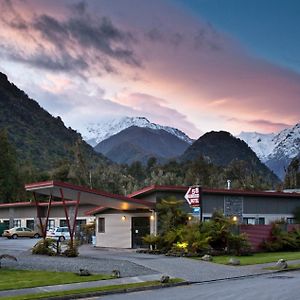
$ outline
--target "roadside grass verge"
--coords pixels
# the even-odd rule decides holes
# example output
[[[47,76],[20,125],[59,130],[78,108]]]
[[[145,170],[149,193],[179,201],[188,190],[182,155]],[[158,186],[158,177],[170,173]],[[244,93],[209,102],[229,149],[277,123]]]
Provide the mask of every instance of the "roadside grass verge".
[[[296,270],[300,269],[300,264],[293,264],[289,265],[289,263],[287,268],[282,270],[282,271],[289,270]],[[263,269],[270,270],[280,270],[280,268],[276,266],[272,266],[270,267],[266,267]]]
[[[173,278],[175,279],[170,279],[169,283],[165,284],[160,283],[160,281],[151,281],[135,283],[128,284],[112,285],[100,287],[88,288],[79,289],[62,291],[58,292],[52,292],[33,294],[14,296],[0,298],[3,300],[30,300],[48,298],[53,297],[70,296],[81,294],[94,294],[104,292],[124,292],[129,291],[132,289],[138,288],[151,287],[166,286],[178,283],[183,282],[183,280],[178,278]]]
[[[282,258],[282,259],[289,260],[295,260],[300,259],[300,252],[272,252],[264,253],[266,252],[262,253],[256,253],[252,255],[246,256],[234,256],[226,255],[218,256],[214,256],[212,262],[220,264],[228,264],[229,259],[232,257],[236,258],[236,259],[240,260],[241,265],[247,265],[262,264],[266,263],[275,262]],[[197,259],[201,259],[199,258],[194,258]]]
[[[1,268],[0,271],[0,291],[3,290],[29,288],[50,285],[54,285],[72,283],[100,280],[110,279],[115,278],[111,275],[96,274],[88,276],[80,276],[74,273],[68,272],[52,272],[48,271],[26,270],[17,270],[13,269]]]

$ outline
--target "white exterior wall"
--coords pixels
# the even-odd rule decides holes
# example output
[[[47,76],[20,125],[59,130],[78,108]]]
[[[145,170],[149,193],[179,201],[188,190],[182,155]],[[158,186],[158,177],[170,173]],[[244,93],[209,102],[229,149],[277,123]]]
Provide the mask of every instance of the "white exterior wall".
[[[268,225],[275,221],[281,220],[282,219],[286,220],[288,218],[293,218],[295,217],[291,214],[243,214],[243,218],[257,218],[255,219],[261,218],[265,218],[265,225]],[[203,214],[203,218],[211,218],[212,214]],[[195,219],[199,219],[199,215],[197,214],[193,214],[193,216]]]
[[[96,247],[104,247],[127,248],[132,248],[132,230],[131,232],[132,224],[132,217],[151,217],[151,212],[147,213],[126,213],[104,214],[96,214]],[[105,218],[105,233],[98,233],[98,218]],[[156,229],[155,224],[155,220],[150,220],[150,233],[154,233]],[[127,217],[123,222],[122,217],[123,216]]]
[[[243,214],[243,217],[246,218],[265,218],[265,225],[268,225],[275,221],[281,220],[282,219],[293,218],[295,217],[291,214]]]

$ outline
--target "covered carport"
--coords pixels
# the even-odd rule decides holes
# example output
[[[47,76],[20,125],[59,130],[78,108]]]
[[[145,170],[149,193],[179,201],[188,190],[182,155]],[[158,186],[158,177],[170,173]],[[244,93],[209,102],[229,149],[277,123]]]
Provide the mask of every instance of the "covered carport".
[[[46,237],[47,225],[53,203],[56,201],[62,201],[67,224],[70,234],[71,243],[73,242],[75,230],[78,207],[81,204],[91,204],[100,207],[114,209],[121,211],[131,211],[140,209],[149,210],[153,210],[155,205],[154,203],[139,199],[135,199],[120,195],[108,193],[103,191],[75,185],[68,183],[56,181],[45,181],[47,182],[42,182],[27,184],[25,186],[26,191],[32,192],[37,211],[37,216],[40,224],[41,232],[44,239]],[[47,202],[48,204],[46,212],[45,221],[43,222],[40,210],[39,202]],[[72,200],[75,208],[73,218],[69,215],[67,207],[70,203]]]

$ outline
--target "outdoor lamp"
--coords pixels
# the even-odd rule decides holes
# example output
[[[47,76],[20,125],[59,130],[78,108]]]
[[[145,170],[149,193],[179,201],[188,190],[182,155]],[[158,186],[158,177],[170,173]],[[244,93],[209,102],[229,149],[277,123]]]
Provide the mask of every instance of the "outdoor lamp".
[[[233,216],[232,220],[235,222],[237,222],[238,219],[237,216]]]
[[[127,220],[126,219],[126,216],[122,216],[121,219],[123,221]]]
[[[154,215],[151,215],[150,217],[150,221],[151,219],[153,222],[154,218]]]

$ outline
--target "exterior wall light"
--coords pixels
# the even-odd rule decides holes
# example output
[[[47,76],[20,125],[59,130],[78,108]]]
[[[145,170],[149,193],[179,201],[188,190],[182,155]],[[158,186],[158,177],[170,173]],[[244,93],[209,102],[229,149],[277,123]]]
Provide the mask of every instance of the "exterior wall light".
[[[239,221],[238,220],[237,216],[233,216],[232,220],[235,222]]]
[[[122,216],[121,219],[123,221],[127,220],[126,219],[126,216]]]
[[[154,215],[151,215],[150,218],[151,221],[154,221],[155,217],[154,219]]]
[[[192,216],[188,216],[188,220],[191,221],[192,220]]]

